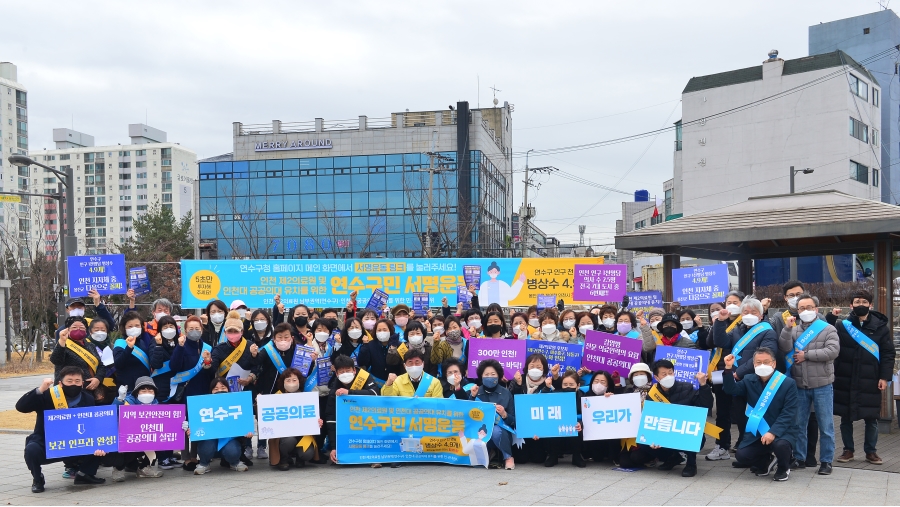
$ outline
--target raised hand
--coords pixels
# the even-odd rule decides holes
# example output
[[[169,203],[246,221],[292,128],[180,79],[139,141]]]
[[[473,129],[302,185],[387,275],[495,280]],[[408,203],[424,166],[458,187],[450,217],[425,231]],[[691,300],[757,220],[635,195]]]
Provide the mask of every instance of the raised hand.
[[[250,348],[250,352],[252,357],[256,357],[259,349],[257,345],[255,344],[256,343],[252,344]]]
[[[517,371],[516,372],[514,376],[514,380],[516,383],[516,384],[521,386],[522,384],[522,377],[521,372]]]
[[[92,290],[89,290],[88,295],[92,300],[95,307],[99,306],[101,302],[101,297],[99,293],[94,289],[90,289]]]
[[[43,379],[42,383],[39,389],[40,389],[41,393],[46,392],[53,384],[53,379],[51,378],[47,378]]]
[[[126,338],[126,342],[129,348],[134,348],[136,338],[131,336],[127,336]]]
[[[62,329],[59,336],[58,343],[60,347],[66,347],[67,339],[69,334],[69,330],[67,329]]]
[[[388,378],[385,383],[386,386],[390,386],[394,383],[395,379],[396,381],[397,375],[393,373],[389,374]]]
[[[732,369],[733,365],[735,361],[735,357],[733,354],[729,354],[724,358],[725,368],[728,369]]]

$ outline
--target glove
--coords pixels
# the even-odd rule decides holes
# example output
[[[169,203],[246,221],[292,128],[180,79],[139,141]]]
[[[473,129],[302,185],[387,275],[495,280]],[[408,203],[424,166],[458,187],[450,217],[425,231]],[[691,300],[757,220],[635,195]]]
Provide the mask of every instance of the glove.
[[[189,428],[189,424],[187,420],[184,420],[182,424],[182,430],[186,432],[187,432]]]
[[[118,392],[118,398],[120,401],[124,401],[127,393],[127,387],[129,386],[123,385],[119,387]]]

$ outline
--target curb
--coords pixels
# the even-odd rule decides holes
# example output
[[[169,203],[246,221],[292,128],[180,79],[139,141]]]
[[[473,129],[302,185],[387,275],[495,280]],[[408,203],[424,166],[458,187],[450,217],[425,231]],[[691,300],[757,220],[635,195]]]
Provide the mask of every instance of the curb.
[[[23,434],[27,435],[33,433],[33,430],[20,429],[6,428],[0,428],[0,434]]]

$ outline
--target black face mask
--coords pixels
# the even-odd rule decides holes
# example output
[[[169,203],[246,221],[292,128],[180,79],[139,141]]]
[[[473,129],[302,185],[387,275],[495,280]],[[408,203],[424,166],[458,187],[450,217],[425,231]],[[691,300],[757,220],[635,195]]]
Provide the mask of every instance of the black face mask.
[[[299,328],[301,328],[307,326],[308,322],[308,317],[304,316],[298,316],[293,319],[294,325]]]
[[[488,336],[492,336],[502,331],[502,327],[503,326],[494,324],[494,325],[489,324],[485,326],[485,334]]]
[[[868,314],[870,310],[870,308],[866,306],[860,305],[858,306],[853,307],[853,313],[858,316],[862,317]]]
[[[70,399],[75,398],[81,394],[82,390],[82,386],[72,385],[63,385],[62,390],[66,398]]]
[[[661,330],[661,334],[666,337],[669,338],[673,337],[678,334],[678,332],[677,328],[666,326],[668,327],[663,327]]]
[[[561,388],[561,391],[564,392],[574,392],[578,389],[574,388]]]

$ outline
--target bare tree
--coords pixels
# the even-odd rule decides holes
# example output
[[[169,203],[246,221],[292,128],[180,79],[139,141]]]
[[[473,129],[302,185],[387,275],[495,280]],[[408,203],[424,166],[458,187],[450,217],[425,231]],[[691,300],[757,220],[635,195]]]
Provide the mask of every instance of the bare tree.
[[[258,259],[266,257],[269,246],[266,242],[270,231],[270,227],[267,219],[266,202],[266,196],[256,195],[238,196],[233,193],[231,186],[231,180],[223,180],[218,196],[227,200],[227,210],[216,210],[216,216],[229,215],[233,216],[233,221],[216,220],[216,226],[218,238],[226,241],[232,252],[231,258],[239,258]],[[233,224],[233,230],[225,230],[226,223]]]
[[[378,241],[386,239],[388,232],[386,209],[382,208],[368,211],[368,217],[353,217],[349,212],[330,209],[323,209],[323,206],[317,206],[315,224],[316,228],[313,230],[310,218],[296,220],[297,224],[312,243],[312,250],[321,258],[345,258],[354,257],[365,258],[378,254],[373,248]],[[366,222],[364,230],[352,227],[353,218],[363,218]],[[310,251],[303,245],[304,251]]]

